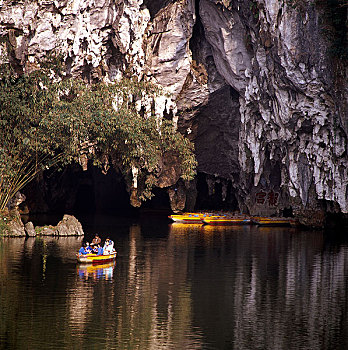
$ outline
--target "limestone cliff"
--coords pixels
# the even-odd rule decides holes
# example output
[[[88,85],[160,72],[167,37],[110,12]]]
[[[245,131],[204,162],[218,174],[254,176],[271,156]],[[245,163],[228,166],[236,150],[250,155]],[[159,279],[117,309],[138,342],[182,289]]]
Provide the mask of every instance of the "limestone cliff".
[[[209,194],[213,194],[217,183],[221,185],[221,201],[233,198],[237,204],[234,208],[254,214],[280,214],[292,212],[308,223],[320,225],[327,211],[348,213],[347,110],[347,67],[345,55],[347,40],[347,7],[339,0],[329,0],[330,4],[320,0],[117,0],[34,0],[14,1],[0,0],[0,34],[2,43],[7,42],[11,49],[11,60],[18,71],[30,70],[39,65],[41,59],[54,50],[64,54],[68,74],[81,76],[91,82],[101,79],[111,81],[125,74],[135,74],[141,79],[149,79],[164,87],[173,98],[156,101],[156,114],[174,119],[180,130],[195,142],[199,173],[205,174]],[[196,182],[189,184],[179,183],[169,189],[172,204],[177,209],[184,209],[185,203],[193,206],[197,193]]]

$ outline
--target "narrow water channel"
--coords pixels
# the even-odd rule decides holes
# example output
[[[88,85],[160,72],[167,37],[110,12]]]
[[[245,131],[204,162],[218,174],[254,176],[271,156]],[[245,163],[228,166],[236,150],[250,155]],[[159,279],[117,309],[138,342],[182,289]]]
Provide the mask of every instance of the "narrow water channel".
[[[8,238],[0,239],[0,349],[143,349],[188,349],[297,349],[348,349],[348,240],[342,235],[329,235],[323,232],[301,231],[291,228],[258,228],[254,226],[218,227],[191,225],[169,224],[165,217],[161,219],[155,217],[139,220],[100,218],[87,219],[83,224],[88,241],[97,232],[104,239],[108,236],[115,241],[118,254],[116,263],[92,267],[80,266],[75,262],[75,254],[82,242],[82,238]]]

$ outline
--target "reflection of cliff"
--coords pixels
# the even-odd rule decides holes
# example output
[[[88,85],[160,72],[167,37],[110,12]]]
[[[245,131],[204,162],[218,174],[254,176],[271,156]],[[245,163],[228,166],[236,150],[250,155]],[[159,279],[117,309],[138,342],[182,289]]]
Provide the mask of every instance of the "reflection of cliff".
[[[204,252],[196,263],[202,267],[196,269],[192,297],[194,301],[194,313],[200,327],[207,335],[208,340],[222,348],[228,344],[232,349],[255,349],[259,348],[272,349],[298,349],[341,348],[347,325],[346,303],[347,299],[348,248],[343,246],[335,251],[325,250],[323,236],[317,232],[305,235],[296,235],[292,229],[278,229],[256,230],[247,232],[235,230],[217,232],[204,242]],[[215,319],[214,325],[210,319]]]
[[[62,262],[68,255],[72,256],[80,244],[80,239],[73,238],[56,239],[20,238],[0,239],[0,349],[7,349],[43,349],[54,341],[56,346],[65,342],[65,335],[69,332],[66,321],[65,292],[71,280],[67,272],[66,266]],[[58,334],[62,335],[60,339],[56,339]]]
[[[139,226],[131,226],[130,231],[128,270],[127,279],[125,283],[125,291],[120,302],[121,308],[118,315],[117,336],[117,343],[133,348],[154,349],[164,348],[169,349],[192,349],[201,348],[200,338],[193,329],[193,323],[191,288],[187,274],[188,268],[188,261],[192,256],[188,248],[180,250],[181,254],[177,254],[177,242],[174,236],[166,240],[159,240],[155,243],[143,241]]]

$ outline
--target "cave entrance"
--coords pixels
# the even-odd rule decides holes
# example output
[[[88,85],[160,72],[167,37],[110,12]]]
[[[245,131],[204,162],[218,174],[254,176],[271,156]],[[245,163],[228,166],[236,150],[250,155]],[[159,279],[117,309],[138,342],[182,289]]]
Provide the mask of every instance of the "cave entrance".
[[[139,209],[135,208],[130,205],[130,199],[126,183],[122,175],[112,168],[104,175],[98,167],[90,165],[85,172],[79,165],[69,165],[60,172],[56,171],[51,173],[49,171],[45,172],[36,180],[30,183],[23,191],[27,198],[26,203],[30,214],[52,214],[56,215],[69,214],[75,215],[79,217],[88,215],[103,214],[117,216],[125,216],[138,213]],[[170,206],[169,197],[166,189],[154,189],[154,198],[143,203],[140,209],[153,210],[170,211]]]
[[[126,188],[126,184],[121,174],[117,173],[114,169],[110,169],[105,175],[100,170],[100,169],[93,166],[90,166],[87,171],[81,171],[77,173],[77,185],[73,192],[74,196],[72,208],[73,213],[78,215],[83,214],[92,214],[97,213],[114,214],[120,212],[129,211],[132,209],[129,202],[129,196]]]
[[[82,184],[79,188],[76,195],[76,198],[74,206],[74,212],[79,213],[84,213],[89,214],[94,213],[96,209],[95,202],[94,190],[92,185],[84,184]]]
[[[96,214],[102,213],[109,214],[116,214],[119,212],[127,212],[133,209],[129,202],[129,196],[123,176],[111,168],[105,176],[100,169],[91,165],[85,172],[79,165],[73,164],[60,171],[51,172],[47,171],[40,175],[38,179],[30,183],[23,191],[27,198],[26,202],[30,214],[71,214],[75,215]]]
[[[195,209],[200,210],[211,210],[234,211],[240,211],[237,200],[230,180],[222,179],[211,176],[204,173],[199,172],[197,175],[197,197]]]

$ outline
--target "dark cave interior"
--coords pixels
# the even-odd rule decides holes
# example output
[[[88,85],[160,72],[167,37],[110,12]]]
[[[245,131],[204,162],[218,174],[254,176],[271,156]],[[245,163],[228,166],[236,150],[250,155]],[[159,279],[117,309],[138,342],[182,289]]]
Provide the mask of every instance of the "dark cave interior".
[[[167,189],[155,188],[153,198],[143,203],[140,209],[131,207],[126,184],[121,174],[111,168],[105,176],[97,167],[89,166],[87,171],[83,171],[79,165],[72,165],[59,172],[50,173],[46,172],[27,186],[23,191],[27,199],[21,206],[22,211],[32,214],[53,214],[60,215],[64,214],[83,215],[103,214],[120,216],[125,215],[136,215],[143,211],[148,211],[171,213],[171,208]],[[196,184],[197,193],[195,210],[238,210],[238,204],[233,192],[231,182],[221,179],[216,179],[212,181],[206,173],[198,173]],[[207,183],[210,182],[210,190]]]

